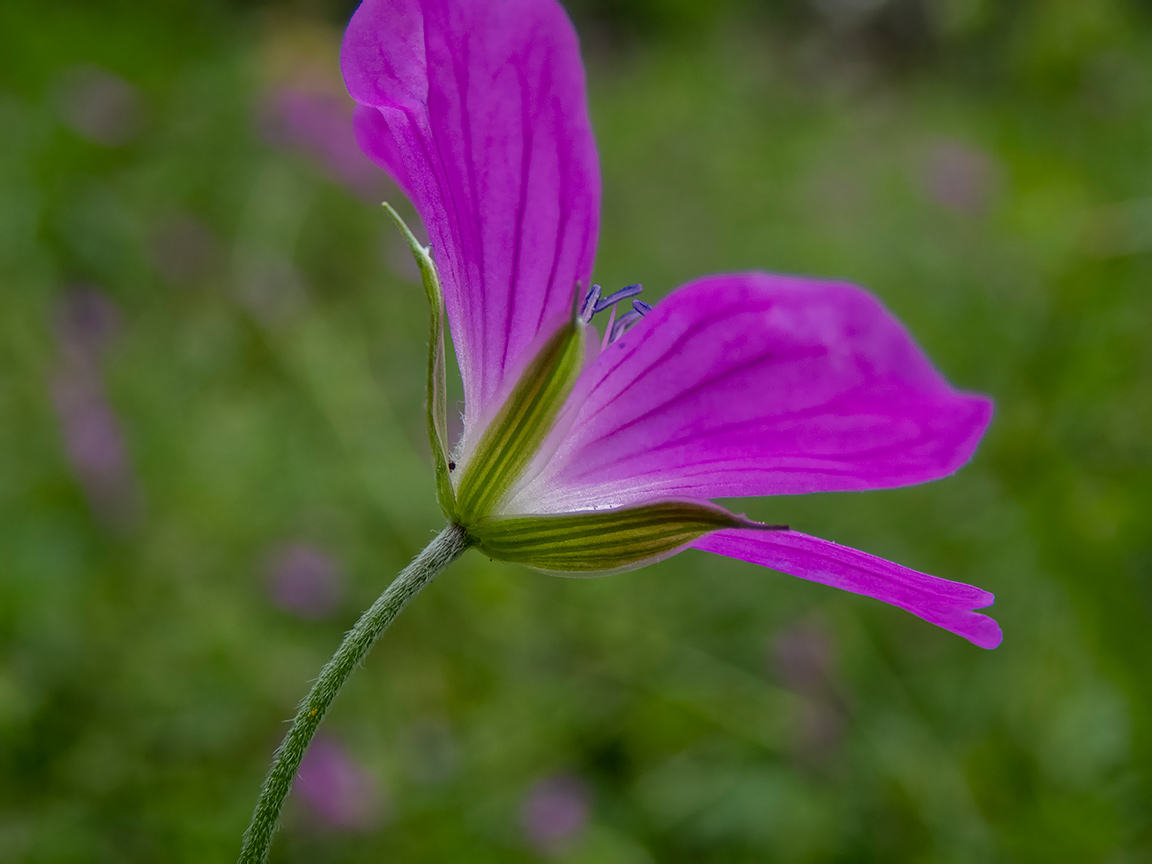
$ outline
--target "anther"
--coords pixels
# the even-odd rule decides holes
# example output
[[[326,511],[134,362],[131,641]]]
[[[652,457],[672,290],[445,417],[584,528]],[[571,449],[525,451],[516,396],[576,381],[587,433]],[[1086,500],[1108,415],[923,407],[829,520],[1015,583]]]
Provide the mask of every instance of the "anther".
[[[642,284],[635,284],[624,287],[595,303],[592,312],[593,315],[613,305],[622,300],[639,295],[642,291]]]
[[[601,286],[593,285],[582,301],[578,315],[579,320],[586,324],[598,313],[607,309],[610,313],[605,332],[602,348],[617,340],[627,329],[653,310],[651,305],[639,299],[632,299],[632,310],[617,318],[616,313],[618,303],[629,298],[635,298],[642,292],[642,285],[638,283],[623,287],[607,296],[603,296]]]
[[[598,302],[601,296],[601,287],[594,284],[586,295],[581,305],[578,318],[585,323],[589,323],[593,315],[598,311]]]

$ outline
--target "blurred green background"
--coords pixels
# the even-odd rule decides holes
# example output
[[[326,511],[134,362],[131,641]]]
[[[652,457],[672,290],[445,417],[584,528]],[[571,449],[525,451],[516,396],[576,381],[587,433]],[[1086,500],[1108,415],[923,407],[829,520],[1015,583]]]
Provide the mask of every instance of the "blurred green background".
[[[849,278],[879,293],[956,385],[994,395],[999,413],[974,463],[952,479],[909,490],[740,502],[746,511],[996,592],[1004,646],[986,653],[895,608],[699,552],[609,580],[557,580],[471,554],[450,568],[399,620],[335,704],[287,809],[273,860],[352,862],[1148,862],[1152,851],[1152,4],[1135,0],[712,0],[573,0],[569,7],[583,38],[606,190],[597,280],[609,287],[641,280],[654,298],[697,274],[750,267]],[[402,243],[377,206],[396,192],[355,151],[337,68],[339,37],[353,3],[5,2],[0,6],[0,862],[230,862],[284,722],[346,629],[440,524],[422,426],[425,302]]]

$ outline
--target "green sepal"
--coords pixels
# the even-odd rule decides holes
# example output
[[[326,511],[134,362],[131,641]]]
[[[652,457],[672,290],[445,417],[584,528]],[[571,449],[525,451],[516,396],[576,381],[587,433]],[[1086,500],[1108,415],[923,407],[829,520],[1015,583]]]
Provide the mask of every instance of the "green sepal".
[[[565,323],[545,342],[527,366],[469,456],[457,485],[457,515],[461,525],[467,526],[493,513],[522,476],[552,428],[578,377],[583,365],[585,350],[585,326],[576,319]]]
[[[427,374],[427,429],[435,467],[438,501],[446,517],[454,519],[456,512],[456,502],[449,471],[447,427],[446,419],[447,407],[446,365],[443,321],[444,313],[443,295],[437,270],[431,255],[431,248],[422,246],[397,212],[386,201],[382,206],[399,228],[409,246],[418,267],[429,304],[430,316],[429,356]]]
[[[493,558],[522,564],[539,570],[562,575],[599,575],[630,570],[660,558],[713,531],[728,528],[762,528],[769,530],[780,526],[762,526],[711,504],[700,502],[661,501],[638,506],[547,515],[496,516],[483,519],[468,528],[468,533],[478,549]]]

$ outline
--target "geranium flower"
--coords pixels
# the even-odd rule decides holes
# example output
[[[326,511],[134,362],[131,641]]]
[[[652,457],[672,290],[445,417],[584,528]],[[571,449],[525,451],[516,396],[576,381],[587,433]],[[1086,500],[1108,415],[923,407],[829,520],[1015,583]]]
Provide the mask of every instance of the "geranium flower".
[[[604,297],[591,280],[599,217],[600,178],[577,39],[564,10],[549,0],[366,0],[351,19],[340,59],[347,87],[358,104],[354,125],[360,146],[411,198],[429,234],[430,251],[409,235],[434,309],[429,382],[429,421],[441,507],[485,554],[555,573],[583,576],[632,569],[690,548],[726,555],[883,600],[990,649],[1002,640],[998,624],[973,610],[992,604],[993,595],[780,526],[764,526],[716,505],[710,499],[899,487],[942,478],[968,462],[992,415],[990,400],[951,388],[896,319],[869,292],[849,284],[760,272],[707,276],[676,290],[653,307],[637,299],[638,285]],[[447,310],[465,395],[462,438],[450,447],[446,434],[440,304]],[[602,340],[589,322],[602,312],[610,313]],[[614,319],[616,306],[628,299],[632,310]]]

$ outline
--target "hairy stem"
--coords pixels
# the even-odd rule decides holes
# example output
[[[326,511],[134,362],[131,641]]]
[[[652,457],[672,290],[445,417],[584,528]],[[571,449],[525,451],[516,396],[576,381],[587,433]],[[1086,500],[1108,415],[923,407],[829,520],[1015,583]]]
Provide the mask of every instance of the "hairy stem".
[[[375,642],[414,596],[468,548],[469,542],[462,528],[451,524],[443,530],[397,577],[349,631],[335,654],[322,669],[312,689],[300,706],[289,731],[274,755],[272,766],[265,780],[250,824],[244,835],[239,864],[263,864],[266,860],[282,807],[306,751],[323,717],[344,683],[362,661]]]

